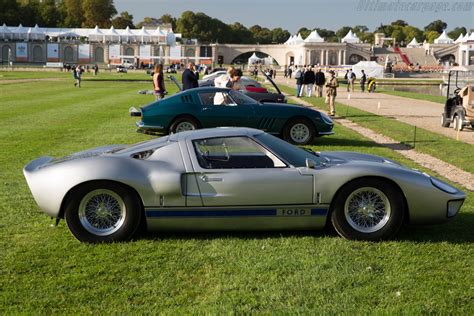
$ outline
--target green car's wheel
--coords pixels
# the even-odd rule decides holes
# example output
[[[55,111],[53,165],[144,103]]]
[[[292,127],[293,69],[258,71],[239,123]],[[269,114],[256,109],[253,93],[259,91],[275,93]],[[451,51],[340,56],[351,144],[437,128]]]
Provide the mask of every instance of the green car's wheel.
[[[315,130],[312,123],[306,119],[300,118],[296,118],[298,119],[293,119],[288,122],[285,126],[283,130],[283,139],[293,144],[301,145],[305,145],[310,143],[313,139],[315,135]]]
[[[73,234],[79,241],[93,243],[123,241],[131,239],[141,223],[142,209],[141,204],[135,194],[125,187],[117,183],[102,181],[85,184],[75,191],[66,206],[65,213],[66,223]]]
[[[336,231],[342,236],[348,239],[375,241],[384,239],[388,239],[395,235],[402,225],[404,216],[404,206],[403,197],[399,190],[393,185],[383,180],[370,178],[366,178],[353,181],[343,187],[335,199],[331,216],[331,220]]]
[[[197,121],[193,118],[189,116],[184,116],[176,119],[175,120],[171,125],[170,129],[170,133],[178,133],[183,131],[194,130],[199,128],[199,125]]]

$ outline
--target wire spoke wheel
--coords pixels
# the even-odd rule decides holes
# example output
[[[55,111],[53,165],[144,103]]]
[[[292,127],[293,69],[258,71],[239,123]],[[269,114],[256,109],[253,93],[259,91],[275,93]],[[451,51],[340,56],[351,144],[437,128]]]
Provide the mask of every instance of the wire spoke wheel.
[[[79,220],[85,230],[92,234],[99,236],[107,236],[112,234],[121,228],[125,221],[126,213],[126,207],[122,198],[116,193],[107,189],[98,189],[90,192],[81,199],[78,212]]]
[[[369,187],[362,187],[352,192],[346,200],[344,207],[344,214],[349,225],[356,230],[363,233],[370,233],[375,232],[384,227],[390,218],[391,214],[391,206],[388,197],[381,191],[375,188]]]

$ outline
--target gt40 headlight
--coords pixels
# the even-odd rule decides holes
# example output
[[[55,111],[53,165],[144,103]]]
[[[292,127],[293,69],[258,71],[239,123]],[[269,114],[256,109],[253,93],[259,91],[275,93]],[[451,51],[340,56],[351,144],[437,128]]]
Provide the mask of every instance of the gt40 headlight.
[[[322,120],[326,123],[329,124],[333,124],[333,120],[326,114],[322,112],[320,112]]]
[[[458,190],[450,185],[436,178],[431,177],[431,183],[437,188],[447,193],[454,194],[458,192]]]

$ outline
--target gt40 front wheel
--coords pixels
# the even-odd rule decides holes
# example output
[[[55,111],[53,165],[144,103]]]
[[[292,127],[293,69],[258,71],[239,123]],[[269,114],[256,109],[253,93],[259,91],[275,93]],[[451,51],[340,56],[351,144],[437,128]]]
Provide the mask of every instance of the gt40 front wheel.
[[[331,220],[336,231],[342,236],[348,239],[365,240],[374,241],[378,240],[389,239],[395,235],[402,225],[404,214],[404,206],[403,197],[399,190],[395,186],[388,182],[378,179],[372,179],[359,179],[352,182],[343,187],[339,193],[334,203]]]

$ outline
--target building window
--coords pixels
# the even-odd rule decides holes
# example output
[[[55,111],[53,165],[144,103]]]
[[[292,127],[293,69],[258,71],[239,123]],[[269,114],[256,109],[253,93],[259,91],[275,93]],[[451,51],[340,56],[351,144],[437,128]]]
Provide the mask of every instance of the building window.
[[[95,50],[95,62],[103,63],[104,61],[104,49],[101,47],[97,47]]]

